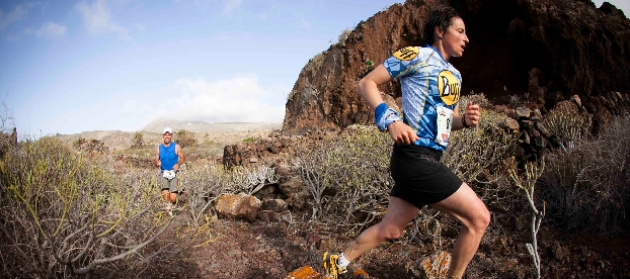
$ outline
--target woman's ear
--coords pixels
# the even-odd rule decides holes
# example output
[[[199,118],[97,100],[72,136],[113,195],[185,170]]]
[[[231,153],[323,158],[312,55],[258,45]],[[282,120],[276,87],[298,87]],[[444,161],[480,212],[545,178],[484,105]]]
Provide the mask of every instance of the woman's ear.
[[[444,39],[443,38],[444,33],[439,26],[435,26],[434,29],[435,37],[440,39]]]

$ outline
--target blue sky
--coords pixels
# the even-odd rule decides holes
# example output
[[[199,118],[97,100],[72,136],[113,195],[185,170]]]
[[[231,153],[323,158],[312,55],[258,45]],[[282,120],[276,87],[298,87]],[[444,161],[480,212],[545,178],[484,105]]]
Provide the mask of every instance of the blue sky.
[[[352,29],[361,21],[390,6],[397,1],[369,0],[338,1],[331,0],[288,1],[280,0],[164,0],[160,1],[106,0],[30,2],[17,0],[0,0],[0,97],[12,112],[19,132],[24,135],[37,136],[58,133],[66,134],[95,130],[113,130],[136,131],[158,117],[194,121],[217,122],[266,122],[281,123],[284,119],[286,99],[302,68],[313,56],[327,49],[345,29]]]
[[[158,117],[192,121],[219,122],[282,122],[285,111],[286,98],[302,68],[310,58],[328,48],[345,29],[352,29],[360,22],[400,1],[380,0],[304,0],[297,1],[275,0],[106,0],[30,2],[21,0],[0,0],[0,98],[13,114],[19,132],[23,135],[37,136],[57,133],[68,134],[94,130],[113,130],[136,131]],[[630,16],[630,0],[612,0],[613,4]],[[598,7],[603,1],[594,1]]]

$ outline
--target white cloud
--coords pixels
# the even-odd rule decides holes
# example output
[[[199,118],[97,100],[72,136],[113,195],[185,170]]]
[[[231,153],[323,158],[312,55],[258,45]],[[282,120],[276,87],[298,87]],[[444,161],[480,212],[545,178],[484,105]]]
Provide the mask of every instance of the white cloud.
[[[25,33],[34,34],[38,37],[49,37],[60,36],[66,33],[67,27],[62,25],[57,24],[53,22],[46,22],[42,24],[42,25],[39,29],[35,30],[30,29],[30,28],[25,30]]]
[[[167,88],[161,90],[162,97],[155,101],[152,106],[144,106],[140,103],[132,100],[127,101],[124,106],[129,114],[132,110],[135,114],[148,116],[152,119],[159,117],[167,119],[174,119],[182,121],[227,122],[256,122],[279,123],[283,121],[285,112],[286,92],[277,92],[271,93],[262,88],[255,76],[250,75],[230,79],[210,82],[203,79],[180,79]]]
[[[105,4],[105,0],[96,0],[90,5],[85,2],[81,2],[76,5],[75,8],[81,15],[88,31],[92,34],[114,33],[119,35],[120,38],[125,40],[130,39],[127,29],[118,25],[112,21],[110,9]]]
[[[311,30],[311,23],[306,20],[307,19],[301,18],[300,21],[300,27],[306,30]]]
[[[229,17],[231,16],[233,11],[237,9],[242,3],[242,0],[224,0],[223,3],[224,3],[223,10],[222,14],[227,16]]]
[[[4,29],[6,26],[21,19],[23,16],[27,14],[28,10],[31,7],[26,7],[26,8],[21,5],[18,5],[11,13],[5,14],[4,14],[3,10],[0,10],[0,30]]]

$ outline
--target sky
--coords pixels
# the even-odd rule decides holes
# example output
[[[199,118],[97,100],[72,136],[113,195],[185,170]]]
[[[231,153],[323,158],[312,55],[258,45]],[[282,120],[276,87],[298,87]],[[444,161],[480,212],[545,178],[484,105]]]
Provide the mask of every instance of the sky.
[[[96,130],[138,131],[157,118],[210,122],[256,122],[281,123],[284,119],[286,100],[301,70],[310,58],[327,49],[345,29],[352,29],[360,22],[400,1],[385,0],[144,0],[27,1],[23,0],[0,0],[0,99],[12,114],[19,134],[37,137],[56,133],[71,134]],[[611,3],[630,15],[630,0],[610,0]],[[595,0],[598,8],[603,1]]]
[[[138,131],[157,118],[211,122],[254,122],[283,123],[287,98],[302,69],[311,58],[329,47],[345,29],[352,29],[360,22],[397,2],[386,0],[308,0],[304,1],[268,0],[103,0],[31,2],[22,0],[0,0],[0,99],[12,113],[19,134],[35,136],[54,134],[72,134],[84,131],[103,130]]]

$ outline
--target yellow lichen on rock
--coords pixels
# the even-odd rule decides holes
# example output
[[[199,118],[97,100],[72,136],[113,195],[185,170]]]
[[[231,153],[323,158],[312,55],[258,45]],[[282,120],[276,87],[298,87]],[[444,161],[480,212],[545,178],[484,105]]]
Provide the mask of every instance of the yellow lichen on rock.
[[[312,267],[308,266],[304,266],[290,273],[285,279],[330,279],[330,277],[326,277],[326,276],[315,271]]]
[[[354,277],[355,276],[361,278],[369,278],[369,274],[365,271],[360,269],[353,272]]]

